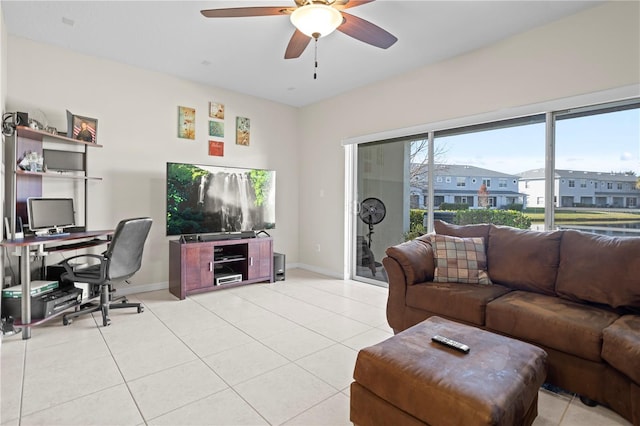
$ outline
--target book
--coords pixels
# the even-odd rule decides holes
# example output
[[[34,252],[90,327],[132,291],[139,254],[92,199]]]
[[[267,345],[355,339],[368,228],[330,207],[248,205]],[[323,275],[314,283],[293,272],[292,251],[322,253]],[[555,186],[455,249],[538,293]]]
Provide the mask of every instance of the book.
[[[30,283],[30,295],[33,296],[49,292],[59,287],[58,281],[49,281],[35,280]],[[17,285],[15,286],[9,287],[2,290],[2,297],[9,298],[21,298],[22,294],[21,285]]]

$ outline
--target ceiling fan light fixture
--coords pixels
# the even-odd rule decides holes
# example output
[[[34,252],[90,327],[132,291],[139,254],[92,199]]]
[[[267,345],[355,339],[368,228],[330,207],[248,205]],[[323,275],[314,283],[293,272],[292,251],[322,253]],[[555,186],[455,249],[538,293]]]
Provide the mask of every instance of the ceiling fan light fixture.
[[[292,24],[301,32],[309,37],[318,38],[323,37],[329,34],[342,24],[343,20],[342,14],[336,9],[330,6],[323,4],[310,4],[299,7],[293,11],[290,17]]]

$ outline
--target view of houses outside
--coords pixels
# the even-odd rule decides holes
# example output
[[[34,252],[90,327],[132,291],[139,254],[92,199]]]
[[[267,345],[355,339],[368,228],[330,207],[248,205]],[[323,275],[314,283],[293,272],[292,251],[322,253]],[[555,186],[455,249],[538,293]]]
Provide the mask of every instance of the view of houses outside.
[[[640,110],[636,108],[596,114],[586,114],[564,119],[560,115],[556,121],[554,187],[555,220],[557,227],[573,227],[578,229],[607,231],[611,228],[624,228],[626,233],[640,232]],[[443,204],[465,204],[472,208],[488,207],[506,209],[513,208],[533,214],[534,228],[541,229],[545,204],[545,123],[534,123],[522,125],[470,132],[435,138],[434,194],[433,207],[437,210]],[[427,173],[424,156],[419,153],[412,157],[410,200],[411,208],[428,209],[429,205]],[[413,145],[420,145],[422,141],[414,141]]]
[[[512,175],[468,165],[436,165],[434,189],[434,207],[438,207],[443,203],[466,204],[470,207],[525,208],[535,207],[544,208],[545,185],[545,176],[544,169],[529,170],[516,175]],[[611,173],[567,170],[556,170],[554,175],[556,194],[555,207],[640,208],[640,188],[636,188],[637,178],[633,173]],[[426,172],[416,177],[411,188],[411,208],[427,209],[428,204],[427,179]],[[486,205],[481,203],[486,199]]]

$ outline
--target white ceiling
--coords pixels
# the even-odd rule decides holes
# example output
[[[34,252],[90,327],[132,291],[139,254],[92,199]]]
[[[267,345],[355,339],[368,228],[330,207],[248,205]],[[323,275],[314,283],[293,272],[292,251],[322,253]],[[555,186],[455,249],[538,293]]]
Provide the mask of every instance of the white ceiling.
[[[371,83],[474,50],[596,5],[602,1],[541,1],[426,1],[381,0],[349,9],[349,13],[368,20],[394,34],[400,40],[387,50],[372,47],[337,31],[318,41],[318,79],[313,80],[314,52],[312,41],[300,58],[284,60],[284,52],[294,29],[287,16],[279,16],[209,19],[199,14],[202,9],[255,6],[293,6],[293,0],[179,1],[50,1],[2,0],[2,8],[8,33],[79,52],[181,77],[186,79],[259,97],[294,106],[304,106]]]

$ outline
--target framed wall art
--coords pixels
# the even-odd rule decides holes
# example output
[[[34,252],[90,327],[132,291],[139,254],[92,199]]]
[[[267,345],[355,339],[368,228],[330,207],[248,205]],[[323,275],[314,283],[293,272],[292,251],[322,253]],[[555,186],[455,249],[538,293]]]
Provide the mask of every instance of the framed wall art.
[[[195,139],[195,109],[187,107],[179,106],[178,109],[178,137],[186,139]]]
[[[209,135],[213,137],[223,138],[224,136],[224,122],[210,120],[209,123]]]
[[[97,143],[97,127],[98,121],[97,119],[73,114],[67,110],[67,120],[68,124],[67,137],[86,142]]]
[[[224,142],[210,140],[209,143],[209,150],[208,152],[209,156],[217,156],[221,157],[224,156]]]
[[[225,111],[224,112],[225,107],[224,104],[213,102],[209,102],[209,117],[218,119],[223,120]]]
[[[250,144],[250,119],[243,117],[236,117],[236,144],[240,145],[249,146]]]

